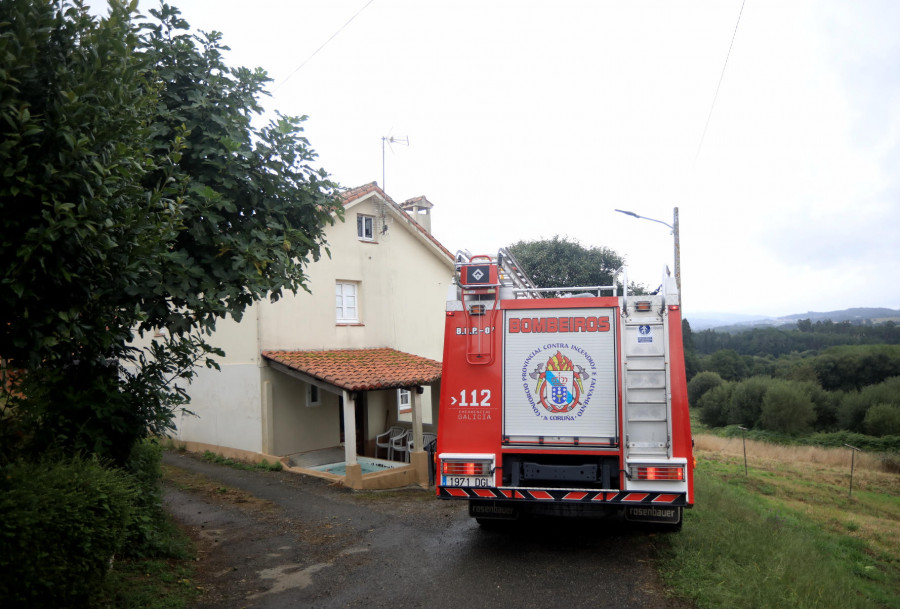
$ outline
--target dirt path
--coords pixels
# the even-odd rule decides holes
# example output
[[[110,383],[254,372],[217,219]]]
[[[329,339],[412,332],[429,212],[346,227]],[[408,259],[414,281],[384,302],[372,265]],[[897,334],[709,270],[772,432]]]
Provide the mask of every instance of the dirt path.
[[[166,453],[166,507],[196,540],[199,553],[197,582],[204,592],[197,607],[237,608],[356,607],[376,608],[449,607],[639,607],[643,609],[686,607],[665,596],[653,566],[653,538],[608,523],[595,524],[556,522],[498,532],[484,532],[468,517],[463,503],[439,501],[422,489],[359,493],[334,486],[326,481],[285,472],[244,471],[208,463],[187,455]]]

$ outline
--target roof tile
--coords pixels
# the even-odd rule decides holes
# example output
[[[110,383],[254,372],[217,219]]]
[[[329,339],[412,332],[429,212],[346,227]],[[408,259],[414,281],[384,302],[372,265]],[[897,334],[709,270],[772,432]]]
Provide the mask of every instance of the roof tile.
[[[353,349],[298,351],[262,351],[262,357],[349,391],[360,391],[408,387],[433,383],[441,378],[441,364],[437,361],[389,348]]]

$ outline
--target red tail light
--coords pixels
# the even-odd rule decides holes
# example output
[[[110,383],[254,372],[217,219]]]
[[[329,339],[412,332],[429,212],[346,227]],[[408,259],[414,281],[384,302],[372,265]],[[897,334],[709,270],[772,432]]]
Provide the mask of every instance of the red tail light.
[[[443,475],[466,476],[485,476],[490,475],[491,462],[487,461],[468,462],[456,461],[443,461],[441,471]]]
[[[638,480],[659,481],[684,481],[684,468],[680,466],[640,466],[635,468],[634,478]]]

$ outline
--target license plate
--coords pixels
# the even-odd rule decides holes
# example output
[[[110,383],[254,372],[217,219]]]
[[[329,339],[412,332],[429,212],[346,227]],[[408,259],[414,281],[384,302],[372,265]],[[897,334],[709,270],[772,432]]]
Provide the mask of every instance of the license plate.
[[[459,487],[477,487],[486,488],[491,486],[491,476],[448,476],[446,475],[442,477],[443,481],[442,486]]]

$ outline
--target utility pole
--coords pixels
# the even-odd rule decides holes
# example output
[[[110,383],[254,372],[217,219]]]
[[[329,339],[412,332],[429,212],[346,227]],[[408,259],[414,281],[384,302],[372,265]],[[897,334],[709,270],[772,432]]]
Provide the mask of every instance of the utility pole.
[[[671,230],[674,237],[674,259],[676,284],[679,292],[679,301],[682,302],[681,293],[681,278],[680,255],[679,212],[678,206],[674,210],[673,224],[669,224],[660,220],[642,216],[630,211],[616,209],[615,211],[621,213],[637,218],[659,223],[667,227]]]

